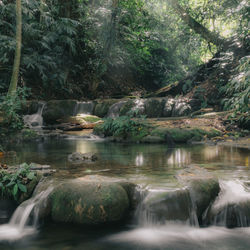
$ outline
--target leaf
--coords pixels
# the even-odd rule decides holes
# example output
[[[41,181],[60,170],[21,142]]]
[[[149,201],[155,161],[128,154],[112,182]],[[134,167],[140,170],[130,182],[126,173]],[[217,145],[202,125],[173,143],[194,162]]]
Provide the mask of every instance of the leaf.
[[[27,191],[27,187],[24,185],[20,183],[18,183],[18,187],[22,192],[26,193]]]
[[[12,191],[13,196],[16,197],[18,190],[18,186],[19,185],[15,184]]]
[[[35,172],[30,172],[27,176],[27,177],[29,180],[33,180],[34,176],[35,176],[34,173]]]

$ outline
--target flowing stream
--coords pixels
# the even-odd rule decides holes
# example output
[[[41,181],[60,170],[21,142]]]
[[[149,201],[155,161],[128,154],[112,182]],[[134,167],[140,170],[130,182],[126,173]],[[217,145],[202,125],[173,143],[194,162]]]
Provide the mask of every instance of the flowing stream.
[[[16,164],[22,162],[36,162],[42,164],[49,164],[58,171],[54,176],[60,183],[60,179],[79,177],[88,174],[99,174],[122,178],[137,184],[136,200],[139,201],[133,217],[124,224],[95,229],[72,225],[62,225],[49,223],[38,229],[37,220],[40,205],[43,204],[51,191],[51,187],[35,193],[33,197],[19,206],[13,214],[9,223],[0,226],[0,249],[71,249],[86,249],[107,250],[111,249],[128,250],[148,249],[179,250],[209,249],[248,250],[250,245],[250,195],[249,184],[250,178],[249,167],[249,150],[239,148],[219,146],[182,146],[168,149],[165,145],[117,144],[100,141],[86,141],[81,139],[73,138],[69,140],[50,140],[37,143],[24,143],[20,145],[10,145],[18,153],[16,157],[3,159],[7,164]],[[180,186],[176,178],[179,172],[191,165],[217,176],[220,180],[220,187],[221,191],[213,203],[208,205],[201,222],[197,215],[196,205],[190,192],[186,187]],[[99,160],[92,164],[73,165],[66,160],[69,154],[76,151],[83,153],[93,152],[98,155]],[[164,197],[163,202],[157,197]]]
[[[48,196],[51,192],[53,188],[49,186],[46,190],[42,191],[35,195],[33,197],[19,205],[12,216],[8,224],[6,224],[0,225],[0,241],[4,241],[8,240],[10,241],[17,240],[29,235],[35,234],[38,224],[38,216],[40,209],[40,208],[46,200]]]

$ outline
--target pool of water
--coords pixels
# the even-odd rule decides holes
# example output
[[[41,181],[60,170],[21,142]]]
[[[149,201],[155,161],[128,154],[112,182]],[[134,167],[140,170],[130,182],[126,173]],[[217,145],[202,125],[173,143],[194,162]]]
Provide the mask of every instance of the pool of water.
[[[10,145],[9,150],[16,151],[16,156],[1,158],[0,161],[10,164],[18,164],[24,162],[31,163],[48,164],[57,170],[54,178],[71,178],[83,176],[89,174],[98,174],[107,176],[123,178],[149,189],[168,189],[175,188],[179,185],[176,177],[180,171],[191,166],[199,167],[216,176],[220,179],[231,180],[239,179],[245,181],[249,181],[250,153],[247,149],[225,146],[211,146],[203,145],[191,146],[187,145],[170,148],[165,145],[135,144],[120,144],[101,141],[91,141],[79,139],[69,139],[65,140],[52,140],[36,143],[25,143],[17,145]],[[15,241],[4,241],[0,243],[0,249],[89,249],[93,250],[124,249],[132,250],[137,249],[186,249],[250,249],[250,228],[229,229],[222,227],[197,228],[175,222],[164,225],[140,226],[133,219],[122,224],[97,229],[72,225],[65,225],[51,224],[40,227],[36,233]],[[96,163],[75,165],[68,161],[68,155],[74,152],[86,153],[90,152],[98,154],[98,159]]]
[[[125,178],[139,184],[150,185],[155,186],[170,185],[175,182],[175,175],[182,169],[190,165],[194,165],[205,169],[215,174],[224,178],[248,178],[249,174],[250,158],[248,149],[224,146],[210,146],[204,145],[188,146],[186,145],[170,148],[162,144],[157,145],[145,144],[121,144],[102,141],[92,141],[77,139],[71,139],[67,140],[51,140],[37,143],[35,142],[9,146],[9,149],[17,152],[15,157],[2,158],[1,162],[9,164],[18,164],[24,162],[30,163],[33,162],[41,164],[49,164],[53,168],[57,170],[56,176],[67,178],[83,176],[87,174],[98,174]],[[74,152],[88,153],[89,152],[96,153],[98,157],[98,162],[87,164],[73,164],[68,161],[68,155]]]

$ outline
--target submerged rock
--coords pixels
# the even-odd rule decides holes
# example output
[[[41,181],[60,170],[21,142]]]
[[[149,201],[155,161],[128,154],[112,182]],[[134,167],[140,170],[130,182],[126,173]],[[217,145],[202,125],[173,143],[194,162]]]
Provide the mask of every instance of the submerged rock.
[[[76,153],[73,153],[68,156],[68,160],[73,163],[79,164],[87,162],[93,162],[97,160],[98,158],[96,154],[90,153],[86,153],[82,154],[84,153],[74,152]]]
[[[117,222],[125,218],[129,210],[130,204],[129,197],[127,191],[120,183],[109,178],[105,178],[98,176],[88,176],[86,177],[68,181],[61,184],[55,188],[50,197],[51,203],[51,216],[53,221],[58,222],[63,222],[87,225],[97,225],[107,223]]]

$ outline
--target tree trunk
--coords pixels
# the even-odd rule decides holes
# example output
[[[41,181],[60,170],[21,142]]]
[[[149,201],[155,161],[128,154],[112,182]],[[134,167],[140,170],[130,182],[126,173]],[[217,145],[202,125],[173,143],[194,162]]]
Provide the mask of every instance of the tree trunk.
[[[112,3],[112,7],[111,5],[112,10],[110,23],[110,27],[108,33],[107,39],[106,39],[104,47],[105,49],[105,56],[107,60],[109,58],[112,46],[115,42],[116,38],[116,31],[117,19],[119,0],[113,0]]]
[[[201,35],[207,42],[212,43],[217,46],[220,47],[224,47],[229,45],[229,42],[225,39],[221,38],[218,34],[209,30],[204,26],[199,23],[193,18],[191,16],[188,11],[183,8],[178,2],[178,0],[168,0],[168,1],[172,7],[178,14],[183,21],[192,29],[197,33]]]
[[[22,13],[21,0],[16,0],[16,45],[14,62],[11,80],[8,92],[8,95],[12,95],[16,92],[18,80],[20,64],[21,54],[22,33]]]

